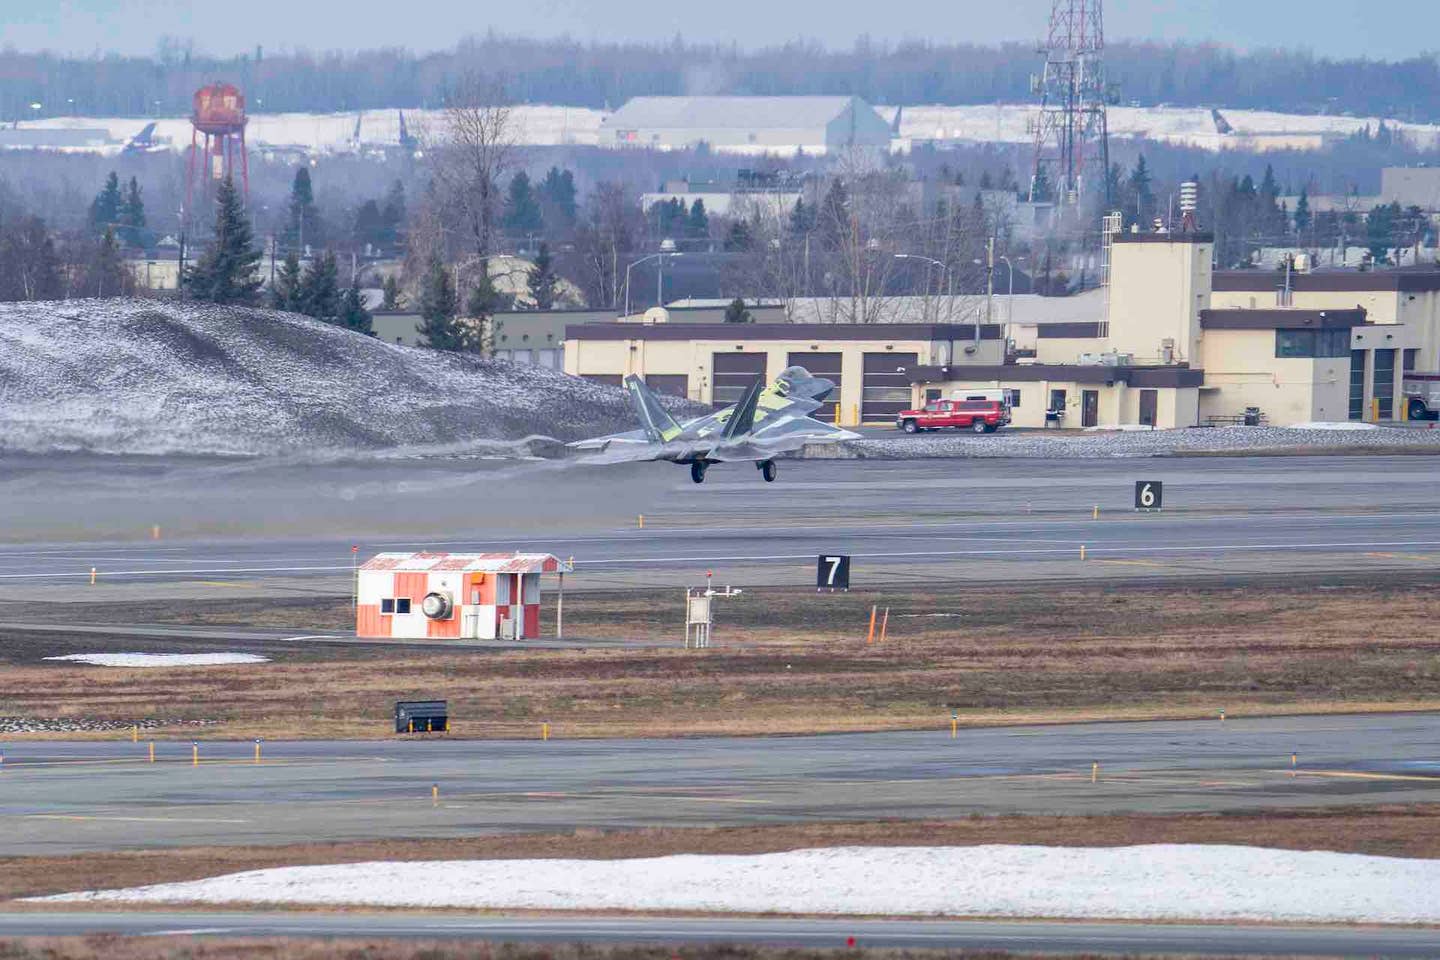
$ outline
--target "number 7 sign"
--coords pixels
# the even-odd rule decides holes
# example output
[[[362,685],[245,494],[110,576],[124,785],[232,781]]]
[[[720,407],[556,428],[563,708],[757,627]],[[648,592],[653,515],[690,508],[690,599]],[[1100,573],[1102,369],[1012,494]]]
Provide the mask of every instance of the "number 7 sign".
[[[1157,511],[1162,508],[1163,492],[1163,484],[1159,481],[1135,481],[1135,501],[1134,505],[1136,510],[1148,510]]]
[[[830,590],[848,591],[849,587],[850,563],[851,558],[847,555],[820,555],[817,559],[817,591]]]

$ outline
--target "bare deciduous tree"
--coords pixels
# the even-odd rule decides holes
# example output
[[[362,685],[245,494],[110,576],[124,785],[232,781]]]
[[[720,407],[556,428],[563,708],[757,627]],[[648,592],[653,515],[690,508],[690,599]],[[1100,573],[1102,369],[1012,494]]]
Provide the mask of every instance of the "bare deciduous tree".
[[[458,82],[446,105],[442,132],[427,145],[433,164],[435,186],[446,214],[455,221],[455,229],[464,233],[474,254],[482,259],[496,252],[501,195],[500,180],[513,165],[518,132],[517,124],[500,83],[467,74]]]

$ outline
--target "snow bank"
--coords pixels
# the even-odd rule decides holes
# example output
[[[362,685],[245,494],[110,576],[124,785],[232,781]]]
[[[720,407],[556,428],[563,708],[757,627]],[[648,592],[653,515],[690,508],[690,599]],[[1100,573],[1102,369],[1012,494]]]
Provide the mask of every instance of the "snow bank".
[[[1313,921],[1411,923],[1440,923],[1440,861],[1226,846],[1160,845],[1096,849],[998,845],[970,847],[823,848],[753,856],[693,855],[611,861],[549,860],[386,862],[266,869],[194,881],[42,898],[59,902],[272,903],[513,909],[674,910],[713,912]]]
[[[535,435],[568,440],[632,427],[633,417],[624,392],[546,369],[389,344],[301,316],[274,311],[148,300],[81,300],[0,305],[0,451],[255,455],[480,445],[485,450]],[[533,439],[511,453],[532,453]]]
[[[264,663],[269,662],[269,658],[257,655],[241,653],[179,654],[134,653],[87,653],[43,658],[48,661],[65,661],[113,667],[151,668],[185,666],[203,666]]]
[[[1287,429],[1306,430],[1364,431],[1380,429],[1376,424],[1356,421],[1327,422],[1323,421],[1314,421],[1288,425]]]

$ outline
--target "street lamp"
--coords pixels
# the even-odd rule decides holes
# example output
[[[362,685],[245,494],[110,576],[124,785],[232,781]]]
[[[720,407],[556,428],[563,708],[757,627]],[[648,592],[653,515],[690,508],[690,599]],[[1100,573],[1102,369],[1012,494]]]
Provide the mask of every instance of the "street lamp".
[[[904,253],[896,253],[893,258],[901,260],[913,259],[922,261],[928,264],[938,266],[941,271],[941,282],[942,288],[948,289],[948,296],[950,309],[949,313],[953,316],[953,272],[950,266],[942,261],[928,256]],[[949,282],[946,286],[946,273],[949,273]]]
[[[1008,272],[1008,281],[1006,327],[1004,337],[1008,349],[1009,328],[1013,325],[1013,294],[1014,264],[1008,256],[1002,255],[998,258],[1007,264]],[[1015,262],[1024,262],[1026,257],[1015,257]]]
[[[660,271],[657,275],[657,305],[663,305],[663,258],[667,256],[674,257],[684,256],[682,252],[663,251],[646,256],[628,264],[626,269],[624,311],[623,316],[630,316],[630,272],[633,267],[654,259],[660,258]]]

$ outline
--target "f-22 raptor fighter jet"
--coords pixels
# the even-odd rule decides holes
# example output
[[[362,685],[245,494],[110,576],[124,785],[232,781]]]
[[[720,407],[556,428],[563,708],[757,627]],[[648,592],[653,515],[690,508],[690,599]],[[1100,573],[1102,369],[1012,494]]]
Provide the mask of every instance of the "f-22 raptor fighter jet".
[[[766,482],[773,482],[779,472],[774,457],[782,453],[797,450],[810,443],[857,439],[859,435],[816,420],[810,416],[836,387],[831,380],[815,377],[802,367],[787,367],[768,388],[759,377],[748,387],[737,404],[681,424],[674,421],[639,376],[630,376],[624,381],[643,427],[639,430],[573,442],[569,447],[595,453],[588,462],[667,461],[689,465],[692,481],[703,483],[708,467],[717,462],[754,461]]]

